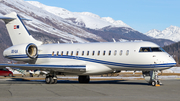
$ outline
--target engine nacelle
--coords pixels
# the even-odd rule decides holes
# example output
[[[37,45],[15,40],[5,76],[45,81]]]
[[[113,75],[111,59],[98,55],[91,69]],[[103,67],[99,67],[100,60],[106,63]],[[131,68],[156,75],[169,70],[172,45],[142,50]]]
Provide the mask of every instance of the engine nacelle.
[[[38,49],[36,45],[32,43],[28,43],[30,44],[23,44],[12,46],[8,48],[5,50],[4,50],[3,54],[5,58],[11,59],[19,61],[27,61],[36,59],[38,55]]]

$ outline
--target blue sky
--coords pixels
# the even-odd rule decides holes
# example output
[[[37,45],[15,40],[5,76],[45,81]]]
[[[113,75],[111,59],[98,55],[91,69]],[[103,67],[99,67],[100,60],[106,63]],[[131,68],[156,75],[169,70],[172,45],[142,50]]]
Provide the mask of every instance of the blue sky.
[[[152,29],[154,29],[163,30],[171,25],[177,26],[180,27],[180,0],[36,0],[46,5],[59,7],[64,8],[72,12],[90,12],[98,15],[101,17],[111,17],[116,20],[121,20],[125,23],[132,27],[132,28],[141,32],[144,33]],[[36,1],[34,0],[24,0],[27,1]]]

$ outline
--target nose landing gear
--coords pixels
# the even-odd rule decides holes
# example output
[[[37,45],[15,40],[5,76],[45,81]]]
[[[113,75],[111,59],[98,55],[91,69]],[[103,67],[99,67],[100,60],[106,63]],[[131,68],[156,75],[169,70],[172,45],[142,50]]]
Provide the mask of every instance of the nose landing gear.
[[[152,78],[151,76],[152,79],[152,83],[151,81],[152,86],[160,86],[162,84],[158,78],[158,71],[153,71]],[[154,75],[154,76],[153,77],[153,75]]]
[[[147,82],[153,86],[158,86],[162,85],[162,84],[158,78],[158,71],[156,70],[152,71],[145,71],[141,72],[143,73],[143,76]]]

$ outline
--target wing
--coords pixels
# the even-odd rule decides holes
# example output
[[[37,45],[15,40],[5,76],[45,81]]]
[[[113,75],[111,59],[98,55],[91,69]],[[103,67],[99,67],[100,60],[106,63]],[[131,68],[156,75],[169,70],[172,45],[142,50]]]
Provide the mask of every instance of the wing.
[[[8,67],[17,68],[18,68],[26,70],[37,70],[50,71],[65,72],[74,73],[85,72],[86,70],[86,66],[84,65],[46,65],[32,64],[0,64],[0,68]]]

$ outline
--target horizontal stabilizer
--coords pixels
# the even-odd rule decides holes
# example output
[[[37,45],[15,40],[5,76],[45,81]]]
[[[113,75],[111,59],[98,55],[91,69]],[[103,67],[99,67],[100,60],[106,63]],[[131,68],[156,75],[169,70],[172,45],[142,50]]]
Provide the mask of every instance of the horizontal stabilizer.
[[[12,20],[17,18],[6,17],[2,16],[1,17],[0,15],[0,19],[5,20]],[[22,20],[32,21],[32,20],[24,18],[19,18]]]
[[[6,17],[0,16],[0,19],[5,20],[12,20],[16,18]]]

